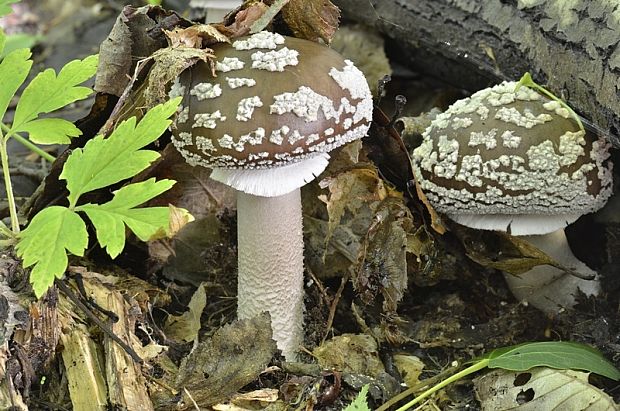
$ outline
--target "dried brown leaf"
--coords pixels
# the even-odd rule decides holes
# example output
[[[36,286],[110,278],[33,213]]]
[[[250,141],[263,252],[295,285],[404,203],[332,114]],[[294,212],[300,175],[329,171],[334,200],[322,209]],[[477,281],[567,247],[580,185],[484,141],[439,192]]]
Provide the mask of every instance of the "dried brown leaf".
[[[340,16],[340,10],[329,0],[290,0],[286,6],[282,8],[282,17],[293,33],[296,37],[314,41],[321,39],[329,45],[338,27]]]
[[[271,388],[265,388],[263,389],[256,390],[245,393],[240,393],[235,395],[232,400],[233,402],[246,401],[261,402],[265,402],[272,403],[277,401],[279,397],[279,390]]]
[[[219,30],[224,33],[230,38],[236,38],[250,34],[251,28],[265,14],[269,8],[267,5],[261,2],[254,2],[236,13],[234,20],[232,23],[226,26],[216,24]]]
[[[179,76],[179,74],[199,61],[204,61],[210,65],[214,78],[215,75],[213,59],[216,58],[211,49],[198,49],[190,47],[169,48],[158,49],[151,57],[154,62],[147,79],[147,86],[143,94],[145,101],[145,107],[148,109],[167,100],[167,88],[169,83]]]
[[[328,243],[333,234],[335,229],[339,224],[346,211],[354,213],[366,203],[376,201],[381,201],[388,196],[389,190],[385,185],[375,169],[371,168],[357,168],[339,174],[333,177],[327,177],[319,182],[320,188],[328,188],[330,195],[320,197],[326,204],[329,217],[327,236],[324,242]]]
[[[256,379],[265,368],[275,353],[276,347],[275,343],[271,338],[271,322],[268,312],[248,320],[238,320],[217,330],[212,337],[198,344],[192,352],[182,360],[176,384],[177,388],[184,393],[182,403],[178,404],[178,409],[193,409],[193,401],[200,406],[205,407],[227,400],[240,389]]]
[[[364,142],[364,146],[367,151],[368,156],[380,171],[382,176],[399,190],[404,192],[408,190],[408,185],[414,178],[411,161],[407,148],[404,144],[401,137],[394,127],[390,118],[379,108],[375,106],[373,112],[373,121],[369,133],[369,138]]]
[[[187,311],[180,315],[169,315],[165,323],[164,331],[167,337],[173,340],[188,342],[194,341],[198,337],[198,333],[201,327],[200,319],[207,302],[207,298],[204,284],[201,284],[195,291],[190,300]]]
[[[169,211],[169,225],[168,229],[166,233],[166,237],[171,238],[175,236],[184,226],[196,219],[186,210],[182,208],[177,207],[171,204],[168,205]]]
[[[257,33],[267,28],[272,22],[275,17],[281,10],[290,0],[275,0],[261,17],[252,24],[250,33]]]
[[[96,91],[121,96],[125,88],[129,81],[128,75],[132,66],[131,45],[132,47],[131,32],[124,17],[119,15],[109,35],[101,44],[99,54],[99,65],[96,76],[94,88]]]
[[[95,91],[121,96],[130,82],[130,79],[136,59],[144,59],[160,48],[166,46],[166,41],[163,35],[160,35],[162,29],[171,28],[181,23],[186,24],[190,23],[180,18],[176,13],[167,11],[158,7],[148,6],[137,8],[126,5],[123,9],[109,35],[102,43],[100,49],[99,65],[94,87]]]
[[[425,206],[431,218],[431,226],[436,232],[440,234],[444,234],[446,230],[441,219],[428,200],[417,181],[415,181],[416,192],[419,199]]]
[[[198,24],[185,28],[176,28],[171,31],[164,30],[169,43],[170,47],[176,48],[180,47],[199,48],[215,43],[226,42],[230,42],[227,36],[221,33],[214,25],[206,24]]]

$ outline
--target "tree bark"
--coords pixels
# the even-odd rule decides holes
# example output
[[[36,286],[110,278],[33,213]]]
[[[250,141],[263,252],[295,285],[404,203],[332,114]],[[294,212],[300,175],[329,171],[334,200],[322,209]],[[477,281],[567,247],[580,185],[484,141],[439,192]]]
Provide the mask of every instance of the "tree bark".
[[[620,100],[618,92],[620,79],[620,4],[604,0],[334,0],[343,12],[343,16],[376,28],[393,41],[405,63],[416,70],[433,75],[453,85],[473,91],[505,79],[518,80],[525,71],[531,72],[535,80],[566,100],[578,112],[609,135],[609,139],[616,147],[620,147]]]

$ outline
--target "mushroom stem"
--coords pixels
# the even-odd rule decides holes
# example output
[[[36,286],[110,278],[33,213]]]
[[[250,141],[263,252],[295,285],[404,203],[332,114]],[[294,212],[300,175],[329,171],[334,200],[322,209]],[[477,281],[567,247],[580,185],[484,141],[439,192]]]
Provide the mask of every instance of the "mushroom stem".
[[[513,294],[518,300],[527,302],[548,314],[557,314],[560,309],[573,307],[575,303],[575,294],[578,288],[586,295],[597,295],[600,291],[600,283],[596,271],[591,269],[573,255],[563,229],[560,229],[544,235],[533,235],[521,237],[542,251],[562,265],[579,273],[581,277],[595,277],[590,280],[582,278],[552,266],[546,265],[536,266],[531,270],[520,275],[504,274],[507,283]]]
[[[243,319],[253,317],[264,311],[270,312],[273,335],[278,347],[288,361],[296,361],[298,348],[303,341],[303,250],[302,211],[300,188],[283,195],[274,197],[261,197],[237,191],[238,230],[238,318]]]

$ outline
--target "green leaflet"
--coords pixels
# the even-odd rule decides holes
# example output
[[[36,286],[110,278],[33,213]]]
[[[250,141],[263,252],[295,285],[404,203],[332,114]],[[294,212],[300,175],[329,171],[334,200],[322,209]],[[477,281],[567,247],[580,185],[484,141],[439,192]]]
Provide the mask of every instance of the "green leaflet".
[[[353,402],[346,407],[343,411],[371,411],[366,401],[367,396],[369,387],[368,385],[364,385],[358,394]]]
[[[8,54],[0,63],[0,122],[3,117],[12,98],[18,89],[25,80],[33,63],[30,59],[31,53],[29,49],[18,49]]]
[[[25,48],[30,49],[39,41],[43,38],[43,36],[24,34],[13,34],[9,35],[4,38],[5,44],[4,50],[1,46],[2,40],[0,37],[0,58],[9,53],[15,50]]]
[[[5,51],[6,42],[7,42],[6,36],[4,32],[0,26],[0,60],[4,57]]]
[[[20,0],[0,0],[0,17],[12,13],[12,9],[10,5],[18,2]]]
[[[156,182],[154,178],[142,182],[128,185],[116,191],[113,200],[103,204],[87,204],[77,207],[76,210],[85,212],[93,223],[95,227],[100,245],[105,248],[110,256],[114,258],[121,252],[125,244],[125,224],[143,241],[148,241],[158,234],[165,234],[170,213],[167,207],[133,208],[146,202],[171,188],[175,182],[171,180],[161,180]]]
[[[40,144],[70,144],[70,137],[78,137],[82,132],[72,123],[64,119],[56,118],[44,118],[42,119],[35,119],[23,125],[19,131],[24,131],[29,133],[29,138],[32,142]]]
[[[523,371],[534,367],[543,366],[560,369],[572,369],[592,372],[616,380],[620,380],[620,371],[604,358],[600,352],[586,345],[572,342],[533,342],[506,348],[496,349],[487,355],[489,368],[500,368],[515,371]]]
[[[67,187],[70,193],[69,198],[71,206],[75,206],[80,195],[89,191],[108,186],[133,176],[144,169],[160,155],[156,152],[140,149],[156,140],[167,128],[172,121],[168,119],[176,110],[181,98],[176,98],[151,109],[136,126],[136,118],[131,118],[121,123],[106,140],[102,136],[98,136],[88,142],[83,149],[76,149],[68,159],[59,178],[67,180]]]
[[[96,72],[98,61],[98,55],[93,55],[81,60],[74,60],[65,65],[57,75],[53,69],[47,69],[37,75],[26,87],[17,105],[13,122],[10,133],[24,131],[34,132],[39,136],[46,132],[45,127],[47,123],[32,123],[41,114],[48,113],[61,108],[71,103],[85,98],[93,92],[89,87],[78,86],[93,76]],[[71,132],[75,133],[74,129],[65,124],[65,128]],[[55,127],[58,133],[60,125],[56,122]]]
[[[82,256],[88,244],[88,236],[85,223],[74,211],[61,206],[52,206],[43,210],[36,215],[25,230],[20,233],[18,243],[16,247],[17,255],[22,258],[24,267],[34,266],[30,278],[35,293],[39,298],[52,284],[55,277],[61,278],[68,264],[66,250],[76,255]]]

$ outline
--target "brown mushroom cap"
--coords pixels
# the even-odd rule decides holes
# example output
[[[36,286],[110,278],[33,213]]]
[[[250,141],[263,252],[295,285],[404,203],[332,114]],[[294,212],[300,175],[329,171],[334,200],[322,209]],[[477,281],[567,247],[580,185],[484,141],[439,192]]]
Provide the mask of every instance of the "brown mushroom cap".
[[[533,90],[523,87],[515,92],[516,82],[505,82],[494,87],[482,90],[465,99],[458,101],[436,118],[425,132],[423,143],[413,151],[414,170],[416,178],[434,208],[459,222],[472,227],[499,230],[510,230],[515,234],[541,234],[563,227],[580,216],[601,208],[612,193],[612,178],[609,145],[604,139],[580,130],[568,111],[555,101],[551,101]]]
[[[363,74],[349,61],[327,47],[311,41],[282,36],[276,33],[262,32],[249,37],[237,39],[232,45],[221,43],[212,47],[217,57],[216,70],[217,77],[213,77],[208,65],[200,63],[183,73],[171,89],[171,96],[183,95],[180,112],[173,131],[173,143],[190,164],[230,169],[247,168],[273,168],[314,157],[365,135],[372,117],[372,98]]]

